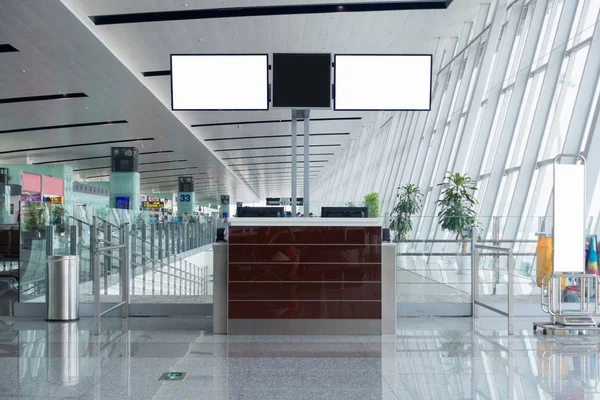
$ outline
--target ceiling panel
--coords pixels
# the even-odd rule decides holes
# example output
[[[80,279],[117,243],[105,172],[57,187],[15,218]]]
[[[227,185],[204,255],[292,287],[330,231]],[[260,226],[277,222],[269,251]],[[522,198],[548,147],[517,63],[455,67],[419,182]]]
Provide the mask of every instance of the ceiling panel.
[[[290,119],[290,110],[273,110],[262,112],[170,112],[170,76],[143,76],[141,72],[168,70],[170,53],[283,52],[356,52],[361,53],[434,52],[439,37],[458,36],[464,21],[470,20],[479,10],[480,0],[455,0],[448,10],[347,13],[174,21],[135,24],[95,26],[88,17],[94,15],[228,7],[305,4],[305,0],[105,0],[61,0],[29,1],[7,0],[0,3],[2,43],[9,43],[20,51],[1,54],[0,91],[2,98],[84,92],[89,97],[60,100],[0,104],[1,130],[124,119],[130,123],[124,125],[59,129],[0,135],[5,150],[115,140],[152,138],[156,140],[138,143],[142,152],[168,150],[174,152],[142,156],[142,162],[187,161],[145,165],[143,177],[165,175],[171,171],[175,181],[179,171],[203,173],[212,183],[200,186],[198,196],[208,198],[219,193],[227,193],[242,201],[250,202],[271,195],[285,195],[282,183],[291,175],[290,123],[191,127],[196,124],[261,120]],[[341,115],[332,111],[312,111],[311,118],[354,116],[363,120],[311,122],[311,133],[348,133],[348,135],[311,135],[311,161],[322,161],[320,167],[331,164],[363,126],[374,117],[372,113],[353,113]],[[0,162],[48,162],[108,155],[109,144],[14,154],[0,154]],[[70,161],[79,178],[107,175],[108,158]],[[143,185],[156,191],[175,190],[169,178]],[[160,171],[177,167],[198,167],[188,170]],[[324,168],[310,168],[315,177]],[[205,140],[224,137],[234,140],[215,141]],[[299,122],[298,133],[303,134],[303,123]],[[304,143],[301,135],[297,143]]]

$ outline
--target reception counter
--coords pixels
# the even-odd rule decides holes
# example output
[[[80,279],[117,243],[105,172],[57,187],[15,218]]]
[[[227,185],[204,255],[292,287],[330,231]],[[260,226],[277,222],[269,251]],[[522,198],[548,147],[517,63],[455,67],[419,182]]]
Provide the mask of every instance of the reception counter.
[[[382,333],[382,315],[384,311],[382,287],[382,230],[378,219],[336,219],[308,218],[286,219],[268,218],[264,219],[240,218],[231,221],[228,231],[227,256],[227,334],[368,334]],[[395,289],[393,302],[395,315]],[[392,274],[396,271],[392,265]],[[392,281],[395,288],[395,277]]]

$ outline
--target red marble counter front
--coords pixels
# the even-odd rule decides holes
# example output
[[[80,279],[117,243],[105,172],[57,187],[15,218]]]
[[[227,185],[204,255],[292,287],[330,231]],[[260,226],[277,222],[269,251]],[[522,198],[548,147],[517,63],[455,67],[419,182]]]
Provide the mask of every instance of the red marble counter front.
[[[372,226],[255,226],[231,226],[229,230],[228,255],[228,319],[381,319],[381,228]]]

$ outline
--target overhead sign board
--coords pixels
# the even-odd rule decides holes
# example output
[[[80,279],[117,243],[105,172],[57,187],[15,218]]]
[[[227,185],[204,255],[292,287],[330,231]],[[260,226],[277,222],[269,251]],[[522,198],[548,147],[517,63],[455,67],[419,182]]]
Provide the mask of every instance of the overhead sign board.
[[[164,203],[161,201],[145,201],[141,204],[143,204],[143,208],[155,209],[156,208],[164,208]]]
[[[183,177],[179,177],[179,193],[185,193],[194,192],[194,178],[191,176],[181,176]]]
[[[266,201],[266,205],[268,206],[272,206],[291,205],[292,203],[292,199],[288,197],[284,198],[267,198]],[[303,198],[297,198],[296,201],[296,205],[301,206],[303,205]]]

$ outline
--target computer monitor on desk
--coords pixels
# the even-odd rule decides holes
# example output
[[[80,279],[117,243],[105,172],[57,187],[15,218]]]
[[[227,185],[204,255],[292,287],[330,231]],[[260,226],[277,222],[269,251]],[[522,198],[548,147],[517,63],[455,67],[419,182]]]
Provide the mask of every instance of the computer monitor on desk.
[[[321,216],[323,218],[368,218],[368,207],[322,207]]]
[[[279,218],[284,217],[285,213],[283,207],[243,207],[237,209],[237,218]]]

